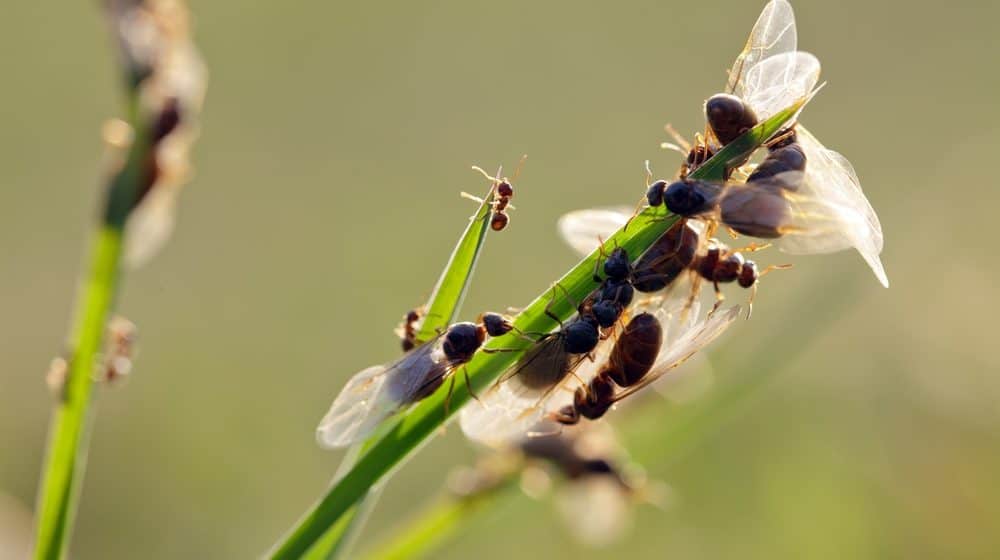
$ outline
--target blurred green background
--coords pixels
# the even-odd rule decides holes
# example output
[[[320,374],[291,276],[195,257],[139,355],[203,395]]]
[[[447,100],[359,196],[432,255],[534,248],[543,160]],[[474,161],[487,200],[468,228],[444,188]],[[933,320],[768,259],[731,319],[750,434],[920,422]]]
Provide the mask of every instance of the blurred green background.
[[[531,154],[519,182],[510,229],[489,239],[464,314],[525,304],[576,261],[555,234],[555,218],[572,209],[634,202],[642,191],[644,158],[663,176],[673,172],[678,158],[658,149],[667,120],[687,133],[701,128],[700,102],[717,90],[764,2],[658,2],[604,4],[515,2],[337,3],[195,3],[196,36],[212,72],[193,182],[183,193],[177,234],[158,259],[127,277],[120,310],[140,327],[140,356],[127,384],[101,393],[73,558],[247,558],[265,551],[325,488],[341,457],[315,447],[312,429],[350,374],[399,353],[392,329],[404,312],[425,299],[473,205],[457,194],[486,187],[469,165],[514,165],[521,153]],[[751,322],[740,322],[712,352],[717,392],[751,381],[752,397],[707,415],[712,421],[686,430],[687,452],[675,455],[667,438],[640,450],[651,473],[671,484],[677,498],[671,509],[640,508],[634,530],[612,550],[638,558],[992,558],[1000,546],[1000,356],[993,347],[998,306],[994,239],[997,108],[998,9],[994,4],[960,0],[948,3],[796,1],[801,48],[820,55],[829,85],[810,105],[803,120],[826,144],[850,156],[884,225],[890,290],[882,290],[856,253],[794,259],[795,270],[766,277]],[[106,30],[93,2],[7,4],[0,27],[4,90],[0,107],[0,302],[0,536],[11,555],[28,537],[51,399],[42,378],[49,360],[62,349],[83,249],[95,214],[103,119],[120,114],[120,93]],[[476,521],[435,558],[606,558],[573,542],[550,507],[522,497]],[[440,489],[446,471],[476,456],[455,428],[428,446],[392,480],[361,542],[368,545]],[[627,436],[670,423],[677,408],[653,402],[618,425]]]

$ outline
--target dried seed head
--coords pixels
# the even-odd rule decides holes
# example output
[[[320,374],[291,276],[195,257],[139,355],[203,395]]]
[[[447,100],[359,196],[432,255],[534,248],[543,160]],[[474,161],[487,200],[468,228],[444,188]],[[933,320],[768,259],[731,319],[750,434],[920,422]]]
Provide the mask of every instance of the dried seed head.
[[[107,383],[112,383],[129,374],[132,370],[137,332],[135,324],[122,316],[115,316],[108,322],[103,367],[103,378]]]
[[[45,377],[46,384],[53,395],[62,396],[68,376],[68,363],[66,359],[62,357],[56,357],[51,361]]]

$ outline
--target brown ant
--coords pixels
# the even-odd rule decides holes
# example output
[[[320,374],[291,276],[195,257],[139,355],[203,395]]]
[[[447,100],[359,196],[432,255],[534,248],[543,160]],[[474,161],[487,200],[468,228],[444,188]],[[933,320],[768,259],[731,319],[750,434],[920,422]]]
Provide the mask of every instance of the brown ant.
[[[418,327],[418,323],[425,312],[424,306],[408,311],[404,317],[402,323],[397,327],[396,332],[400,338],[402,350],[406,353],[416,347],[416,339]]]
[[[515,208],[509,203],[514,194],[512,183],[518,176],[528,155],[523,155],[512,179],[501,176],[502,167],[498,169],[496,175],[492,176],[478,166],[472,166],[473,170],[477,171],[493,183],[493,191],[494,199],[492,203],[492,213],[490,219],[490,227],[495,231],[501,231],[506,228],[509,222],[509,216],[505,210]],[[482,199],[462,192],[462,196],[482,203]]]

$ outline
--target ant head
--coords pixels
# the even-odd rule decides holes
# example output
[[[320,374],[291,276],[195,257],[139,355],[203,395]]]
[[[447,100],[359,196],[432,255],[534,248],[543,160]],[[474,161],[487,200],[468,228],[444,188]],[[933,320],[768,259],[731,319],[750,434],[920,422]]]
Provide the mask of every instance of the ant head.
[[[513,326],[504,316],[497,313],[487,312],[480,315],[480,322],[484,327],[487,334],[492,337],[497,337],[506,334],[512,330]]]
[[[667,186],[667,182],[663,180],[657,180],[648,186],[646,197],[647,203],[652,207],[657,207],[663,204],[664,198],[664,193]]]
[[[760,276],[758,268],[755,262],[751,260],[747,260],[743,265],[738,276],[738,284],[743,288],[749,288],[755,285]]]
[[[624,248],[616,247],[605,261],[603,267],[605,275],[609,278],[619,280],[623,280],[627,278],[631,272],[631,264],[628,253]]]

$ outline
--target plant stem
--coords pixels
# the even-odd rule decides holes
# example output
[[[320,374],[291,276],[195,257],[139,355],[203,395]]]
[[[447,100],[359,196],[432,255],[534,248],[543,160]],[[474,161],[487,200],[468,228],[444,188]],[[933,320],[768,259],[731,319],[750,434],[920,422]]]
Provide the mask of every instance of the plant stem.
[[[88,269],[77,302],[74,322],[68,346],[68,369],[62,392],[51,417],[46,459],[36,507],[36,532],[35,559],[54,560],[64,557],[70,537],[83,478],[93,414],[90,409],[95,378],[95,367],[120,282],[120,262],[122,253],[125,222],[136,201],[144,175],[144,164],[153,147],[148,137],[148,124],[140,117],[139,98],[136,89],[129,89],[127,100],[127,113],[134,132],[134,138],[123,166],[111,176],[107,186],[100,224],[93,241]]]
[[[75,516],[76,503],[83,477],[91,416],[90,406],[94,381],[94,367],[117,290],[122,242],[122,229],[108,225],[99,229],[92,243],[89,269],[77,304],[69,351],[68,374],[60,400],[53,411],[48,442],[47,462],[37,508],[37,532],[35,557],[39,559],[57,559],[63,557]]]

